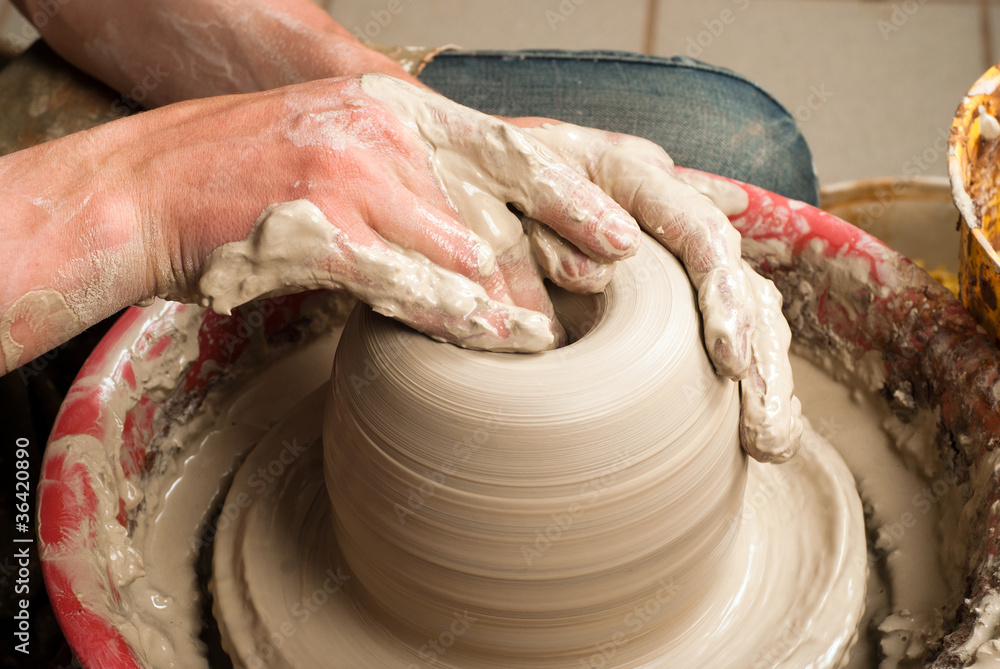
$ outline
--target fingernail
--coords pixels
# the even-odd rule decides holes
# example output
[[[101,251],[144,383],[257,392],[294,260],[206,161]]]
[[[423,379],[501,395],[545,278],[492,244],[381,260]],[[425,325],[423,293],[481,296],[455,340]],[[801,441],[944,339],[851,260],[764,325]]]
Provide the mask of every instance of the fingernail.
[[[632,219],[616,214],[611,214],[605,218],[599,226],[598,231],[603,238],[615,257],[628,257],[636,252],[640,237],[640,231],[638,226]]]

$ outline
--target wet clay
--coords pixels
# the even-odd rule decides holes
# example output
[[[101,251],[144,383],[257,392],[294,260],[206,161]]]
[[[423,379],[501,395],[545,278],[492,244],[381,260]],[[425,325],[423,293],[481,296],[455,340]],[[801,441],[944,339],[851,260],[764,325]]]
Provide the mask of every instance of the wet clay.
[[[340,666],[568,667],[585,666],[748,666],[804,665],[822,655],[819,666],[837,666],[854,638],[864,587],[864,541],[860,507],[849,472],[831,448],[820,442],[787,468],[749,462],[738,446],[735,384],[715,375],[703,350],[691,286],[674,258],[651,241],[621,267],[601,303],[581,310],[578,295],[559,310],[570,325],[586,314],[595,321],[578,342],[554,352],[513,358],[444,347],[370,312],[360,311],[349,322],[334,371],[334,396],[326,408],[325,457],[305,422],[323,398],[316,394],[264,441],[238,473],[228,500],[247,509],[215,536],[214,604],[226,646],[243,666],[306,667],[337,656]],[[260,479],[290,443],[309,443],[283,482],[265,487]],[[289,563],[299,565],[291,582],[263,577]],[[631,387],[622,399],[607,390],[617,382]],[[541,376],[548,382],[534,391],[524,380]],[[321,459],[326,466],[326,487],[315,474]],[[608,352],[617,342],[630,359]]]
[[[52,289],[42,289],[31,291],[23,295],[5,312],[0,320],[0,350],[4,367],[0,373],[6,373],[18,367],[22,362],[25,346],[24,342],[30,340],[49,342],[59,342],[66,341],[83,330],[83,325],[75,312],[70,308],[62,294]],[[23,363],[45,351],[28,350],[29,356]]]
[[[199,285],[203,305],[228,314],[235,307],[256,298],[319,288],[335,290],[346,289],[384,315],[409,320],[416,314],[441,311],[451,320],[453,343],[471,347],[488,347],[497,350],[542,350],[555,344],[548,319],[528,309],[509,307],[510,318],[505,323],[509,336],[501,341],[495,328],[484,315],[491,310],[490,300],[482,286],[434,264],[418,253],[397,247],[385,254],[352,242],[345,233],[330,223],[319,209],[306,199],[276,205],[261,215],[247,240],[225,244],[214,251],[207,259]]]
[[[753,604],[763,608],[753,622],[728,618],[725,608],[710,607],[706,618],[688,622],[682,640],[660,636],[679,621],[671,614],[686,589],[668,577],[622,611],[605,633],[593,636],[572,657],[498,658],[499,653],[476,652],[473,637],[489,634],[489,619],[468,608],[455,610],[441,629],[422,635],[371,612],[359,581],[328,528],[333,521],[326,487],[317,472],[322,466],[322,447],[317,433],[279,484],[265,487],[259,473],[280,460],[292,434],[300,445],[304,430],[286,425],[261,443],[238,474],[228,502],[235,509],[240,500],[250,504],[226,530],[217,534],[216,557],[232,565],[215,571],[216,614],[230,650],[243,666],[311,667],[337,656],[343,667],[577,667],[692,666],[804,666],[819,655],[824,644],[803,643],[842,629],[836,646],[849,646],[855,633],[824,617],[787,616],[770,595],[757,594]],[[716,586],[738,594],[763,583],[780,580],[801,590],[791,612],[811,608],[826,593],[816,584],[836,576],[823,568],[824,558],[791,565],[766,551],[755,553],[751,547],[764,545],[778,533],[795,530],[806,542],[821,541],[814,518],[824,510],[817,504],[788,508],[784,494],[807,500],[816,489],[835,493],[848,474],[828,471],[816,460],[831,455],[828,446],[813,444],[792,474],[750,461],[746,495],[753,500],[740,518],[746,526],[770,504],[782,504],[780,519],[739,536],[732,547],[736,554],[753,562],[749,575],[740,573],[737,559],[724,564],[731,569]],[[278,580],[273,576],[291,563],[301,570],[296,577]],[[322,406],[325,393],[318,393],[303,405],[303,413]],[[555,535],[556,520],[550,519],[534,531]],[[859,594],[841,585],[836,592],[844,597]],[[291,421],[302,427],[298,412]]]
[[[396,62],[406,73],[416,77],[420,75],[427,65],[439,54],[445,51],[454,50],[462,48],[455,45],[448,45],[436,47],[410,47],[387,45],[366,42],[366,46],[387,56]]]
[[[180,449],[164,459],[162,474],[153,478],[138,513],[133,548],[146,558],[145,574],[121,590],[124,603],[164,639],[159,647],[147,648],[146,659],[150,667],[207,667],[207,661],[200,657],[196,633],[200,603],[194,570],[195,557],[214,539],[219,556],[224,536],[236,537],[237,525],[252,524],[250,536],[263,527],[281,532],[270,544],[250,543],[241,559],[253,561],[258,554],[266,575],[247,581],[241,567],[227,573],[267,594],[282,593],[283,612],[263,615],[250,608],[242,617],[221,621],[231,637],[249,639],[252,652],[262,657],[294,652],[312,637],[310,622],[324,624],[331,617],[358,611],[350,592],[351,576],[344,563],[335,564],[330,533],[314,533],[314,524],[330,522],[329,504],[321,474],[321,412],[340,329],[331,327],[328,335],[314,344],[298,348],[277,363],[245,381],[213,392],[197,415],[177,425],[169,437]],[[870,533],[900,521],[902,511],[918,511],[911,498],[924,487],[934,490],[934,484],[906,466],[892,446],[896,439],[883,429],[884,415],[863,395],[833,381],[823,370],[793,355],[793,365],[808,419],[801,454],[786,465],[761,467],[750,461],[742,518],[748,518],[775,503],[784,487],[775,480],[754,482],[755,471],[797,476],[821,442],[832,441],[858,476],[870,469],[873,484],[883,475],[862,457],[881,452],[882,467],[909,478],[905,486],[861,486],[866,506],[885,509],[879,519],[870,519]],[[918,514],[918,526],[907,526],[898,560],[886,565],[885,554],[871,544],[868,559],[874,573],[887,566],[889,574],[921,573],[921,577],[890,591],[877,581],[869,589],[869,612],[879,616],[902,605],[917,613],[934,599],[914,600],[915,590],[943,579],[933,567],[940,545],[936,532],[939,501],[934,501],[926,514]],[[744,666],[780,666],[782,651],[799,640],[803,628],[794,620],[776,629],[774,646],[759,658],[745,658]],[[420,640],[413,665],[424,668],[446,658],[455,643],[450,626],[436,636]],[[313,581],[277,580],[284,572],[270,561],[284,559],[274,551],[287,543],[286,551]],[[596,666],[613,666],[608,658],[621,657],[628,645],[595,641]],[[851,669],[875,668],[871,647],[882,634],[874,631],[872,641],[853,650]],[[274,511],[275,506],[292,504],[296,498],[303,507],[315,505],[322,513],[311,516],[308,508],[294,510],[308,526]],[[237,468],[241,472],[216,517],[211,510],[221,488],[226,491]],[[642,610],[622,622],[625,634],[644,624]],[[270,636],[251,626],[261,622],[278,622]],[[360,386],[373,382],[371,368],[354,380]],[[462,632],[471,620],[454,619],[454,631]],[[655,594],[645,605],[652,611],[661,605]],[[240,467],[243,457],[259,443],[261,448]],[[392,637],[385,637],[385,648],[400,648]],[[133,589],[141,585],[145,596],[133,596]],[[805,515],[796,509],[790,520]],[[188,621],[194,626],[178,627],[180,621]],[[327,639],[330,627],[317,636]],[[414,504],[423,499],[418,488]],[[753,663],[770,658],[771,665]],[[244,666],[264,666],[262,660]]]
[[[798,356],[792,356],[792,366],[804,415],[809,416],[811,427],[803,441],[805,450],[817,435],[834,446],[841,453],[855,476],[859,493],[865,502],[868,545],[869,583],[865,619],[860,631],[862,640],[852,657],[851,669],[923,667],[927,650],[940,643],[944,612],[954,610],[950,594],[958,590],[950,583],[940,559],[942,507],[960,494],[955,480],[942,476],[924,476],[917,466],[908,466],[904,454],[914,441],[933,438],[936,422],[927,419],[905,427],[879,410],[878,399],[868,392],[833,383],[821,367]],[[875,648],[885,655],[880,664],[875,661]]]

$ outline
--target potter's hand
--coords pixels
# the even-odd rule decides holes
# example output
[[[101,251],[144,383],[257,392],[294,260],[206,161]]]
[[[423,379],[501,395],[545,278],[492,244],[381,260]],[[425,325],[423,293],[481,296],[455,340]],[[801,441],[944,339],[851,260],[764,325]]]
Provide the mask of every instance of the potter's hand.
[[[740,382],[742,399],[741,441],[748,454],[761,461],[783,462],[796,453],[802,430],[799,400],[794,396],[788,350],[791,333],[781,311],[781,296],[770,281],[759,276],[741,260],[740,235],[713,202],[677,177],[671,159],[660,147],[643,139],[539,119],[526,118],[514,120],[605,191],[637,219],[642,227],[682,261],[698,293],[706,347],[718,373]],[[587,267],[587,257],[577,251],[577,266]],[[529,233],[549,235],[542,226],[533,226]],[[572,257],[574,251],[563,244],[564,255]],[[593,276],[601,263],[591,262]]]
[[[539,351],[557,344],[559,333],[546,292],[531,260],[518,218],[505,207],[508,201],[600,259],[611,260],[632,255],[639,240],[639,227],[621,207],[542,145],[508,123],[455,104],[436,94],[381,74],[314,82],[262,93],[195,100],[154,110],[0,158],[5,207],[14,222],[0,256],[10,281],[0,282],[0,338],[3,369],[14,369],[127,304],[155,295],[184,300],[202,300],[223,311],[256,296],[312,287],[342,287],[436,338],[477,347]],[[300,261],[295,273],[280,279],[254,278],[258,268],[245,263],[229,284],[200,283],[208,256],[219,247],[257,234],[254,222],[271,204],[310,200],[331,224],[325,246],[289,246],[284,260]],[[26,252],[31,248],[45,254],[40,260]],[[31,291],[35,302],[20,302]]]
[[[453,103],[435,93],[383,75],[363,75],[357,78],[300,85],[271,96],[256,96],[253,107],[276,108],[285,117],[275,128],[261,127],[253,135],[282,132],[276,143],[264,142],[271,164],[280,156],[285,171],[271,177],[287,187],[264,187],[250,199],[308,199],[329,219],[338,233],[293,246],[276,229],[291,229],[290,224],[273,222],[269,231],[259,229],[270,217],[261,218],[253,247],[221,249],[208,259],[210,263],[227,251],[226,270],[207,272],[198,285],[204,302],[222,312],[261,295],[314,287],[345,288],[373,307],[441,340],[475,348],[535,351],[554,347],[562,336],[543,283],[534,266],[519,219],[506,207],[509,202],[594,256],[610,262],[634,254],[640,230],[630,216],[596,186],[555,157],[553,153],[510,124]],[[295,261],[274,276],[270,267],[281,260],[256,258],[275,251]],[[242,168],[225,170],[246,179]]]

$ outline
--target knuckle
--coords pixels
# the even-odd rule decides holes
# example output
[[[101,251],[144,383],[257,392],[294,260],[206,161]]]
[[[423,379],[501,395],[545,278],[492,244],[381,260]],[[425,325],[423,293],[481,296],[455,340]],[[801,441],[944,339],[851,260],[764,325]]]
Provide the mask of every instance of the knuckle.
[[[659,145],[652,141],[644,138],[627,135],[621,135],[621,139],[618,146],[632,155],[636,158],[648,162],[668,171],[672,172],[674,167],[674,162],[667,152]]]

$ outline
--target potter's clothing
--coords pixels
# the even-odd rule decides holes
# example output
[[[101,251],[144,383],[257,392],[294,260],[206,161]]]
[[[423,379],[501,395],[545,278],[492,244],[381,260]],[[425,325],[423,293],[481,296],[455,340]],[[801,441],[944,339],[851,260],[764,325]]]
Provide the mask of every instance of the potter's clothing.
[[[484,51],[445,51],[430,62],[419,76],[424,83],[460,103],[488,113],[506,116],[544,116],[578,124],[645,137],[663,146],[677,164],[735,178],[814,205],[818,203],[818,186],[809,149],[791,114],[761,88],[736,73],[684,57],[665,58],[620,52],[532,50],[512,52]]]

